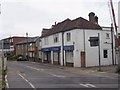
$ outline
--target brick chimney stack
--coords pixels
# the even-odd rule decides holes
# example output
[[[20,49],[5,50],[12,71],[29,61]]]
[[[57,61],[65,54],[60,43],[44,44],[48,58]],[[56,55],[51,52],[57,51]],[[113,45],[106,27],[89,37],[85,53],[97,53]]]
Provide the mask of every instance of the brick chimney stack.
[[[88,16],[89,16],[89,21],[93,23],[98,24],[98,17],[94,15],[96,14],[94,12],[90,12]]]

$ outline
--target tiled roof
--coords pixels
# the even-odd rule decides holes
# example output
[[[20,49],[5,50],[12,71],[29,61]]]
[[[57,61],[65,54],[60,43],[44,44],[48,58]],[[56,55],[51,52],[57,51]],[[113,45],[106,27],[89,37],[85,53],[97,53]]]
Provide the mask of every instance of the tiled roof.
[[[65,20],[64,21],[59,23],[55,25],[50,29],[47,29],[49,30],[45,33],[41,35],[43,36],[40,37],[48,36],[52,34],[58,33],[59,32],[64,31],[65,26],[69,23],[68,22],[72,21],[69,19],[67,19]],[[44,30],[44,29],[43,28],[43,30]]]
[[[43,37],[51,35],[57,33],[66,31],[74,29],[87,29],[98,30],[102,30],[102,28],[97,24],[95,24],[81,17],[78,18],[73,20],[67,19],[55,25],[54,26],[53,28],[49,29],[46,30],[48,31],[41,35],[43,36],[40,37]],[[43,30],[44,32],[44,29]]]
[[[31,37],[33,38],[28,38],[27,40],[27,38],[24,40],[18,43],[16,43],[16,45],[29,43],[35,43],[36,41],[39,37]]]

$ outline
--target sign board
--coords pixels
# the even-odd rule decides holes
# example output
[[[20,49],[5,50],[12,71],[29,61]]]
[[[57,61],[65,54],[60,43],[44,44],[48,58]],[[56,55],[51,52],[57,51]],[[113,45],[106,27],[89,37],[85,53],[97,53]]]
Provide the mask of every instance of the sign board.
[[[90,37],[88,41],[90,41],[90,45],[91,47],[98,46],[99,46],[99,37]]]
[[[64,46],[64,50],[67,51],[71,50],[72,52],[74,49],[74,45],[67,45],[69,46]]]

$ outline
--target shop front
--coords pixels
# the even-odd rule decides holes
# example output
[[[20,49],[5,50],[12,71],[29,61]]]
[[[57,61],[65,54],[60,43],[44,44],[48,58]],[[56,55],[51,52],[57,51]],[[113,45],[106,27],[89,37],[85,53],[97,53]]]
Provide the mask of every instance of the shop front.
[[[66,67],[67,66],[73,66],[74,63],[73,58],[73,54],[74,46],[72,45],[68,45],[70,46],[64,46],[65,56]]]

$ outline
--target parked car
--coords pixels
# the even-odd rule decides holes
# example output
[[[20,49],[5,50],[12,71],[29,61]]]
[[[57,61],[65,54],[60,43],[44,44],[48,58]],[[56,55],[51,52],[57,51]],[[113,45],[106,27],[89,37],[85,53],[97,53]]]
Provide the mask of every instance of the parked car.
[[[17,61],[27,61],[28,60],[26,56],[20,55],[19,55],[17,59]]]

